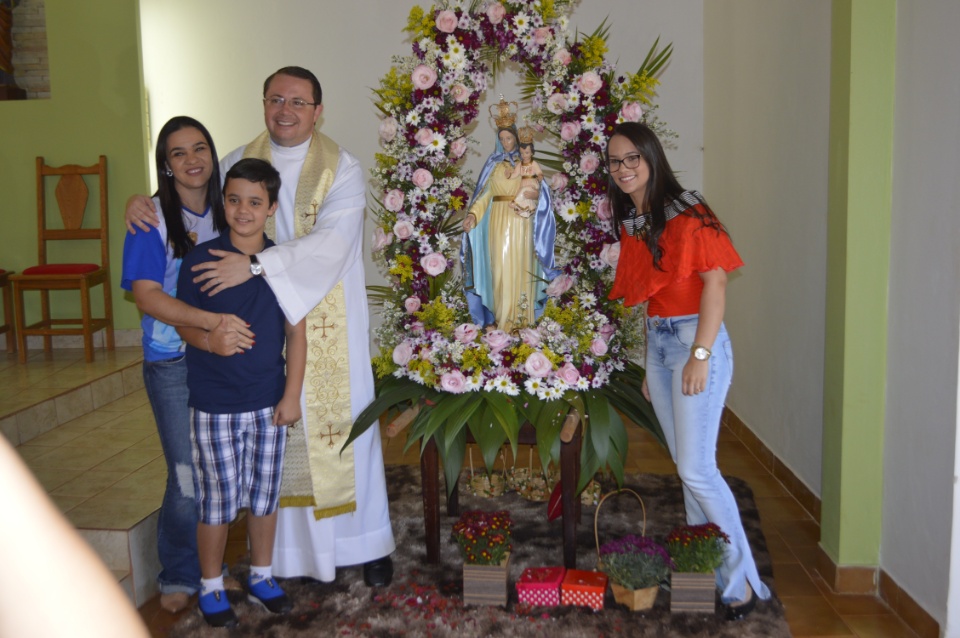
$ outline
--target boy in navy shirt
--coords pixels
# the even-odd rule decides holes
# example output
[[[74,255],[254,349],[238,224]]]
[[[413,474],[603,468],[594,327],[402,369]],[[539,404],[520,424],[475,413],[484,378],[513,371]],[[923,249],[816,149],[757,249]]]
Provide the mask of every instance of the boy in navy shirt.
[[[262,277],[254,277],[242,284],[209,297],[193,280],[192,265],[209,259],[208,248],[253,255],[274,244],[263,234],[266,221],[277,210],[280,175],[269,163],[258,159],[243,159],[228,171],[223,188],[225,217],[230,231],[199,246],[184,258],[178,282],[178,298],[205,311],[242,315],[256,336],[255,346],[241,354],[225,357],[189,345],[186,352],[200,522],[197,534],[201,573],[200,609],[208,623],[214,626],[234,626],[238,622],[225,594],[221,569],[229,526],[241,507],[250,507],[248,526],[252,554],[247,598],[274,613],[287,613],[292,603],[272,577],[272,561],[286,434],[284,426],[294,424],[301,416],[301,396],[306,360],[305,322],[292,326],[286,321],[275,296]],[[285,340],[286,348],[286,367],[283,352]]]

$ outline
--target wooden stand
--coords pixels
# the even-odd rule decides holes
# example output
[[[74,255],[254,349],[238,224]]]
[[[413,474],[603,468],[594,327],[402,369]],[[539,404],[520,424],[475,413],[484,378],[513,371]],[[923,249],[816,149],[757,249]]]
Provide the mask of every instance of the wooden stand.
[[[507,605],[510,554],[508,553],[502,562],[498,565],[485,565],[463,564],[463,598],[464,604],[488,605]]]
[[[570,416],[561,435],[560,463],[562,488],[563,564],[567,569],[576,569],[576,526],[580,519],[580,500],[575,492],[580,472],[580,453],[582,430],[575,415],[572,422]],[[431,439],[425,447],[421,456],[421,476],[427,562],[434,564],[440,563],[439,460],[435,442]],[[528,423],[521,427],[518,438],[519,444],[536,445],[536,430]],[[459,502],[456,484],[447,502],[447,515],[459,516]],[[468,443],[473,441],[468,433]]]

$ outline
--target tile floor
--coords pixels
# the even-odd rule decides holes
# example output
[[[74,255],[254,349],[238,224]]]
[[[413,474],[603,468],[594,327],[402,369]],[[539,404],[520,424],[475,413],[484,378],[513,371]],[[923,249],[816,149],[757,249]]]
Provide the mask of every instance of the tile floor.
[[[30,409],[53,400],[53,411],[48,417],[71,416],[68,409],[58,411],[57,399],[86,386],[90,388],[92,409],[81,406],[83,413],[21,443],[17,449],[67,517],[77,526],[98,526],[109,520],[113,522],[137,519],[161,503],[165,467],[146,396],[137,385],[139,351],[134,348],[108,353],[99,350],[94,364],[84,364],[82,350],[61,350],[48,357],[41,352],[32,353],[25,367],[16,363],[15,354],[0,357],[0,386],[6,390],[0,399],[0,423],[7,438],[17,444],[13,436],[30,435]],[[722,430],[718,455],[723,473],[747,480],[753,489],[774,566],[776,588],[786,608],[787,619],[794,637],[917,638],[915,634],[876,597],[835,595],[811,568],[819,535],[819,526],[728,429]],[[673,473],[676,469],[666,452],[644,432],[631,428],[628,472]],[[178,617],[161,611],[156,597],[141,607],[141,614],[154,636],[164,636]],[[386,463],[417,463],[416,450],[403,455],[402,435],[395,439],[383,438]],[[231,563],[246,552],[243,522],[233,527],[226,560]],[[102,381],[119,372],[124,394],[116,398],[116,384]]]

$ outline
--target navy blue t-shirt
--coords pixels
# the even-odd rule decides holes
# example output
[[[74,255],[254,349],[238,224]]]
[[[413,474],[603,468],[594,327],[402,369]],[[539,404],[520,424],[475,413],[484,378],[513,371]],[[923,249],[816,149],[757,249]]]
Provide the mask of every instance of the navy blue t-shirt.
[[[285,337],[285,317],[274,294],[263,277],[253,277],[241,285],[223,290],[211,297],[191,280],[198,274],[191,271],[192,266],[215,259],[207,250],[216,249],[240,253],[230,242],[229,231],[219,237],[199,245],[184,257],[178,278],[177,297],[190,305],[212,312],[234,314],[247,322],[255,335],[255,345],[244,353],[224,357],[188,345],[186,349],[187,375],[190,407],[209,413],[221,414],[254,411],[276,406],[282,398],[285,386],[285,362],[283,356]],[[273,242],[264,235],[265,247],[274,246]]]

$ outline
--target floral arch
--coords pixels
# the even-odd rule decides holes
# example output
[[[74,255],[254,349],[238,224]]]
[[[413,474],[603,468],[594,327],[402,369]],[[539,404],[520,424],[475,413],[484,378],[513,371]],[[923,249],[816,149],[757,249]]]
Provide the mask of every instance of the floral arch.
[[[468,429],[479,444],[489,470],[501,446],[509,440],[515,451],[522,422],[534,424],[542,467],[559,458],[561,424],[571,408],[577,410],[584,424],[579,491],[599,469],[608,468],[621,481],[627,438],[619,412],[663,439],[650,405],[639,395],[643,372],[629,357],[641,344],[640,314],[607,299],[619,250],[611,228],[603,150],[610,132],[619,121],[643,121],[663,135],[671,135],[654,116],[657,76],[673,50],[654,44],[637,73],[619,73],[605,59],[607,30],[603,24],[590,35],[569,36],[569,14],[576,0],[441,0],[427,10],[415,5],[404,30],[412,36],[412,54],[396,58],[375,91],[382,148],[371,174],[378,189],[373,257],[392,283],[371,289],[372,297],[383,304],[382,325],[377,332],[380,352],[373,362],[377,379],[377,399],[357,418],[350,441],[361,433],[387,409],[424,404],[412,424],[407,442],[436,440],[450,490],[461,470]],[[557,223],[556,260],[562,272],[550,283],[544,314],[517,334],[485,333],[471,321],[458,272],[461,222],[473,189],[461,167],[470,140],[466,131],[478,116],[478,105],[500,63],[509,60],[523,68],[522,98],[530,107],[527,123],[557,141],[558,153],[539,163],[556,171],[549,180]]]

